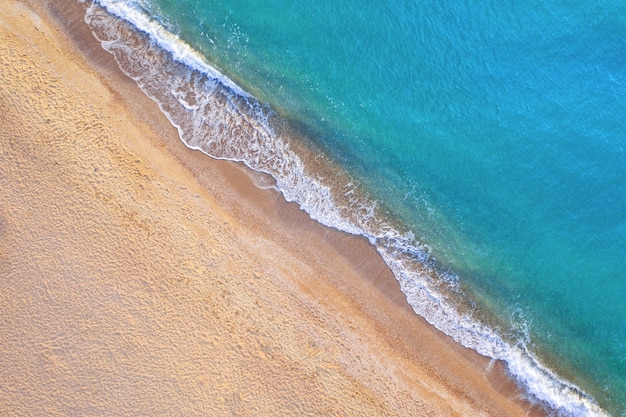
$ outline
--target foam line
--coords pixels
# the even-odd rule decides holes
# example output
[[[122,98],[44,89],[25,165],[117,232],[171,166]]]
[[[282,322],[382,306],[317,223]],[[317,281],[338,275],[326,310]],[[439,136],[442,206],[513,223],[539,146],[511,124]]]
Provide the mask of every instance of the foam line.
[[[168,31],[134,2],[115,0],[97,0],[88,7],[85,19],[105,49],[114,55],[122,71],[137,82],[138,86],[157,103],[162,111],[178,130],[180,138],[189,148],[199,150],[214,158],[243,162],[251,169],[271,175],[287,201],[295,202],[313,219],[329,227],[368,238],[393,272],[414,311],[459,343],[488,357],[504,361],[509,371],[529,395],[529,400],[543,403],[562,416],[602,416],[606,415],[592,398],[577,387],[561,379],[538,360],[528,348],[528,336],[523,340],[508,340],[503,333],[484,324],[471,313],[460,314],[457,300],[462,299],[456,275],[442,273],[430,255],[428,247],[419,244],[411,233],[402,234],[385,220],[377,204],[350,181],[341,182],[310,171],[303,159],[292,150],[288,138],[279,137],[272,129],[271,112],[227,77],[208,64],[200,54]]]

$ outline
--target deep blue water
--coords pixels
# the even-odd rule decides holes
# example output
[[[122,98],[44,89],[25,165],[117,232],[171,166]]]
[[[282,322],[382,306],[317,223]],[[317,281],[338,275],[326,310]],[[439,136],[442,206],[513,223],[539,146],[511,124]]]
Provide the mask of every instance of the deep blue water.
[[[351,174],[361,187],[422,244],[468,296],[478,316],[514,344],[519,344],[559,376],[586,391],[610,414],[626,416],[626,58],[626,3],[619,1],[488,2],[484,1],[392,1],[346,0],[297,2],[280,0],[255,1],[147,0],[139,2],[148,14],[202,54],[209,62],[275,113],[274,119],[289,120]]]

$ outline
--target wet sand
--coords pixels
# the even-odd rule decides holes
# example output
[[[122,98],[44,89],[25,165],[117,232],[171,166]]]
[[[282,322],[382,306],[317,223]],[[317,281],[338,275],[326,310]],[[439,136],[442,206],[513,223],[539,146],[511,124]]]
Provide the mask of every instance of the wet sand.
[[[82,21],[82,6],[71,0],[39,3],[4,0],[0,8],[0,415],[28,415],[333,415],[506,416],[546,414],[524,401],[522,392],[506,376],[502,366],[463,348],[413,314],[390,271],[367,241],[320,226],[270,188],[271,181],[234,163],[215,161],[182,145],[175,129],[134,83],[120,73],[111,57],[99,47]]]

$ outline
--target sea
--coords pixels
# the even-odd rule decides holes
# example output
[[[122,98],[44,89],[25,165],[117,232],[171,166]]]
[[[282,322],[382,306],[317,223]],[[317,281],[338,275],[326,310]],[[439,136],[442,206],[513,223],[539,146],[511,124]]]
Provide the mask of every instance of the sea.
[[[214,158],[240,161],[253,170],[269,174],[286,200],[296,202],[311,218],[327,226],[367,238],[389,265],[414,311],[461,344],[502,362],[528,398],[559,416],[626,416],[626,3],[622,0],[501,0],[309,0],[82,0],[87,8],[86,21],[104,48],[114,55],[121,68],[158,104],[188,146]]]

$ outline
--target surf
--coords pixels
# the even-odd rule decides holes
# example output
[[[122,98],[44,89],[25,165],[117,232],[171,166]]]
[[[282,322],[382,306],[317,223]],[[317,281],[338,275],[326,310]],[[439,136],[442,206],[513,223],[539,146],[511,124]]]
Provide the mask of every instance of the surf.
[[[578,387],[566,381],[542,364],[530,349],[530,336],[524,331],[521,336],[479,317],[473,307],[472,301],[459,285],[459,278],[436,260],[427,245],[422,243],[405,227],[387,216],[381,203],[373,198],[355,178],[323,157],[306,149],[281,118],[271,107],[262,103],[208,63],[204,57],[165,28],[136,3],[111,0],[86,1],[86,21],[104,48],[113,54],[122,71],[136,82],[141,89],[158,104],[161,110],[178,130],[180,138],[187,147],[200,151],[213,158],[242,162],[251,169],[271,175],[276,180],[276,187],[288,201],[297,203],[311,218],[327,226],[349,233],[366,237],[376,248],[395,276],[414,311],[462,345],[488,357],[503,361],[516,381],[525,388],[531,401],[539,402],[568,416],[606,415],[595,400]]]

